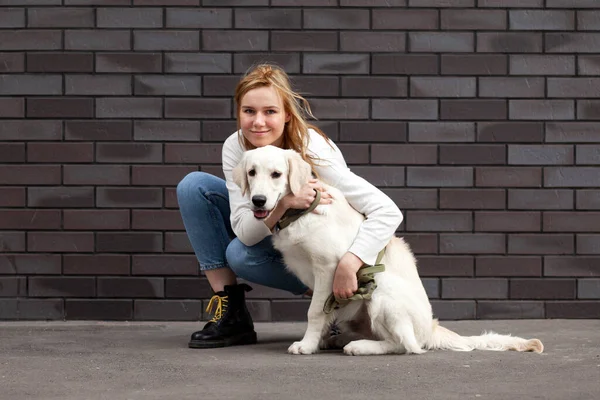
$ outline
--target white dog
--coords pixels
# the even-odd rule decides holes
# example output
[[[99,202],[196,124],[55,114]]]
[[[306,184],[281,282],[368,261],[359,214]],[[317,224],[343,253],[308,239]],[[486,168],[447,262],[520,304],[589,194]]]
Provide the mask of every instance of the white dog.
[[[313,354],[321,348],[342,347],[347,355],[368,355],[393,353],[420,354],[429,349],[445,349],[459,351],[470,351],[475,349],[503,351],[507,350],[543,352],[543,344],[537,339],[526,340],[522,338],[490,333],[479,336],[463,337],[443,327],[432,316],[432,308],[417,271],[415,258],[403,239],[395,237],[387,244],[383,262],[386,271],[374,275],[377,286],[370,300],[353,301],[327,315],[323,309],[327,298],[331,294],[335,270],[341,257],[350,247],[365,216],[352,208],[339,190],[325,184],[328,193],[334,198],[332,204],[319,206],[315,213],[309,213],[273,235],[274,246],[282,253],[288,269],[314,292],[308,312],[308,326],[303,339],[290,345],[288,352],[294,354]],[[240,163],[233,171],[234,180],[249,197],[264,196],[264,205],[255,209],[257,216],[273,209],[279,199],[291,192],[296,194],[311,177],[311,168],[295,151],[266,146],[245,153]],[[329,326],[336,319],[343,334],[328,338]]]

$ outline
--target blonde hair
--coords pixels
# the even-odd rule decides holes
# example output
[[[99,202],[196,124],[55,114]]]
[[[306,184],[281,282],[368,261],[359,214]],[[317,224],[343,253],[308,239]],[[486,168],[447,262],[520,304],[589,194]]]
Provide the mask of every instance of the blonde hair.
[[[282,99],[285,111],[290,116],[290,120],[285,123],[282,148],[296,150],[314,171],[315,157],[307,154],[308,130],[313,129],[321,135],[329,144],[329,137],[317,127],[307,122],[307,116],[316,119],[312,113],[310,106],[307,100],[291,88],[289,76],[282,68],[272,64],[263,63],[255,66],[247,72],[237,85],[235,95],[237,126],[240,133],[240,141],[244,148],[248,150],[255,148],[241,133],[239,117],[242,97],[251,90],[263,87],[273,87]]]

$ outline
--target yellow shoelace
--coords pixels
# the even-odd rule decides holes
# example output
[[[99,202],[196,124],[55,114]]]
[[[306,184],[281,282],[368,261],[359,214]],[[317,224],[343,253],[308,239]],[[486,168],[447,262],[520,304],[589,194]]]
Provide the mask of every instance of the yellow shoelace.
[[[213,312],[213,308],[216,304],[216,308],[214,311],[214,317],[208,322],[216,322],[220,320],[225,312],[227,308],[228,296],[222,296],[215,295],[211,298],[205,312],[209,313]]]

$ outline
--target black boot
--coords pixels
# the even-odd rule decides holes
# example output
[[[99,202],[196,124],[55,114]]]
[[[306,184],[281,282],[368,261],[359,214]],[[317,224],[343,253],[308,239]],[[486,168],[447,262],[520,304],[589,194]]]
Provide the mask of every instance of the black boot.
[[[189,348],[210,348],[223,347],[235,345],[254,344],[258,341],[251,317],[245,303],[245,292],[252,290],[247,284],[226,285],[223,291],[218,292],[211,298],[206,311],[211,313],[215,307],[214,316],[204,327],[201,331],[194,332],[189,343]]]

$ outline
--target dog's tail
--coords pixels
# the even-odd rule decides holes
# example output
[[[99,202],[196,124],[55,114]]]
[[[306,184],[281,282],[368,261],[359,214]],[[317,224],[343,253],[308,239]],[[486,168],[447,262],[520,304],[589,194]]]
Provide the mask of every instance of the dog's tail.
[[[438,321],[434,319],[433,324],[432,335],[429,341],[425,344],[425,348],[430,349],[441,349],[457,351],[487,350],[496,351],[506,351],[510,350],[522,352],[529,351],[539,353],[543,353],[543,345],[541,341],[537,339],[525,339],[508,335],[502,335],[491,332],[485,333],[479,336],[461,336],[450,330],[439,325]]]

